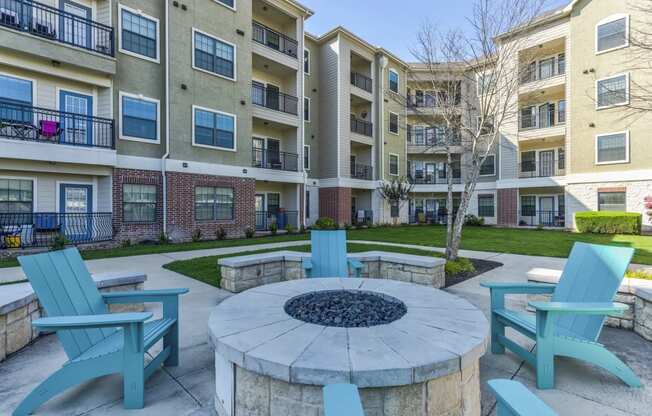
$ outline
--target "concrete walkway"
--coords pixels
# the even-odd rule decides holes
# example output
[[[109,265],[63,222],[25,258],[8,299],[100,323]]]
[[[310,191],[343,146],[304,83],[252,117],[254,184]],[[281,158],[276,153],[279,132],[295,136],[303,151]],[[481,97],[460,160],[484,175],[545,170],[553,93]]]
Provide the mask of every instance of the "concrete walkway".
[[[221,290],[162,268],[167,262],[197,257],[305,245],[306,240],[244,247],[237,247],[87,261],[90,272],[121,271],[140,271],[148,274],[147,289],[178,287],[190,287],[190,293],[181,299],[181,366],[156,372],[146,385],[145,410],[127,412],[122,407],[121,393],[122,385],[120,376],[107,376],[72,389],[52,400],[38,410],[37,414],[58,415],[213,415],[212,406],[214,383],[213,355],[207,340],[207,321],[210,311],[230,294]],[[485,387],[486,380],[493,378],[513,378],[525,384],[562,415],[648,415],[652,406],[652,393],[649,388],[629,389],[612,376],[598,369],[576,361],[557,359],[557,389],[536,392],[533,371],[511,354],[494,355],[489,352],[481,360],[483,415],[495,415],[494,400]],[[0,364],[0,415],[10,414],[20,400],[42,380],[67,360],[55,336],[46,336]],[[488,314],[489,306],[488,291],[478,286],[481,280],[525,281],[527,271],[534,267],[563,268],[564,259],[469,251],[462,251],[462,256],[502,262],[504,266],[454,286],[446,290],[467,299]],[[652,345],[632,332],[605,328],[601,341],[628,363],[641,378],[644,385],[652,385]],[[1,278],[22,278],[22,272],[17,268],[0,269]],[[525,297],[510,298],[510,307],[524,309]],[[401,245],[425,250],[442,251],[437,248]],[[147,308],[160,315],[159,306],[151,304]],[[531,347],[529,341],[510,333]]]

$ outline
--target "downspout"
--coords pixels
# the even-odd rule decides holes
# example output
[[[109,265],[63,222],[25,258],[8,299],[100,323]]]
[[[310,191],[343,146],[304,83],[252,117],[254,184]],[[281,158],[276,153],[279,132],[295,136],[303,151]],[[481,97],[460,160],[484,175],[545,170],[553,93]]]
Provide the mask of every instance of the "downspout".
[[[388,59],[382,53],[379,62],[380,68],[379,74],[380,78],[379,113],[379,123],[380,139],[379,141],[380,153],[379,157],[380,161],[378,168],[379,180],[384,182],[384,142],[385,138],[384,111],[385,89],[385,70],[388,66]],[[381,210],[379,220],[385,220],[385,204],[384,200],[380,204]]]
[[[161,159],[162,188],[163,196],[162,200],[163,210],[163,235],[167,236],[167,191],[166,168],[166,161],[170,153],[170,103],[169,80],[170,70],[169,47],[169,1],[165,0],[165,152]]]

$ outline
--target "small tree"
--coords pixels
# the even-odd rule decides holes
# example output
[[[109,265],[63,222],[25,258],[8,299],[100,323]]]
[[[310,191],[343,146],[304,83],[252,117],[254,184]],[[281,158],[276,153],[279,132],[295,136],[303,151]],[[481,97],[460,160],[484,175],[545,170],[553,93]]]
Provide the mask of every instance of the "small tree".
[[[387,200],[391,207],[393,206],[397,207],[396,212],[392,211],[391,216],[395,226],[398,222],[401,208],[409,198],[412,191],[413,185],[404,178],[395,178],[390,182],[383,182],[377,190],[384,199]]]

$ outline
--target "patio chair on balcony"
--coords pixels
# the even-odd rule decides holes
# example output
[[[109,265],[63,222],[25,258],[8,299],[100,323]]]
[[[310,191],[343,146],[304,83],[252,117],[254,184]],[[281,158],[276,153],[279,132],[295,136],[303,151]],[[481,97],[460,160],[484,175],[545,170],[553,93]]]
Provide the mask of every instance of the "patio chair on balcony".
[[[39,120],[39,135],[47,139],[51,139],[58,138],[62,131],[61,127],[59,122],[50,120]]]
[[[29,256],[18,257],[20,263],[48,317],[31,321],[34,326],[45,331],[55,331],[69,360],[57,371],[51,375],[32,391],[13,412],[14,416],[28,415],[48,400],[71,387],[92,379],[114,373],[123,374],[124,407],[128,409],[141,409],[144,405],[144,383],[161,365],[177,366],[179,349],[178,296],[187,293],[189,289],[176,289],[123,292],[100,293],[77,250],[75,248]],[[160,301],[163,305],[163,317],[152,321],[152,312],[128,313],[109,313],[108,304],[124,304]],[[162,338],[163,342],[162,350],[145,366],[145,353]]]
[[[641,387],[641,382],[629,367],[597,341],[606,316],[611,314],[622,315],[627,309],[626,305],[612,302],[635,251],[631,248],[604,246],[576,242],[557,285],[532,283],[482,282],[482,286],[491,289],[491,349],[493,354],[502,354],[508,348],[536,369],[537,386],[540,390],[554,388],[555,356],[563,356],[583,360],[603,368],[615,375],[631,387]],[[530,306],[536,310],[536,317],[505,308],[505,296],[509,294],[552,294],[552,302],[529,302]],[[505,336],[505,327],[509,327],[536,341],[536,350],[531,352]]]

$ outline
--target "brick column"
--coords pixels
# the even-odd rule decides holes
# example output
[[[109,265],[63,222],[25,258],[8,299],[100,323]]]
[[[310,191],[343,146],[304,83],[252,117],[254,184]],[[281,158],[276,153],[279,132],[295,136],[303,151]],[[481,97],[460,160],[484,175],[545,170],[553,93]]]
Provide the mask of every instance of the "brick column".
[[[497,189],[497,224],[501,226],[514,226],[518,225],[518,188],[510,188],[508,189]]]
[[[319,216],[333,218],[339,225],[347,224],[351,224],[351,188],[332,187],[330,188],[319,188]]]

